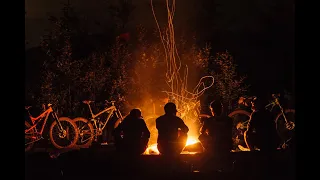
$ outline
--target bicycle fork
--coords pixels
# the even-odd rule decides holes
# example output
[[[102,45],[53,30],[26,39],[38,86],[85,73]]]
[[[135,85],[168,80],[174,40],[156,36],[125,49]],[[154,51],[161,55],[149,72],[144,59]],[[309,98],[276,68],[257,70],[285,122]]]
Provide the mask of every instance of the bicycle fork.
[[[291,130],[295,128],[295,123],[291,121],[289,122],[286,117],[285,114],[285,113],[282,107],[280,106],[282,105],[279,105],[281,112],[282,115],[285,121],[285,125],[288,130]]]
[[[61,124],[61,122],[60,122],[58,117],[56,113],[54,111],[53,116],[57,123],[59,131],[59,136],[60,138],[64,138],[67,134],[66,130],[64,130]]]

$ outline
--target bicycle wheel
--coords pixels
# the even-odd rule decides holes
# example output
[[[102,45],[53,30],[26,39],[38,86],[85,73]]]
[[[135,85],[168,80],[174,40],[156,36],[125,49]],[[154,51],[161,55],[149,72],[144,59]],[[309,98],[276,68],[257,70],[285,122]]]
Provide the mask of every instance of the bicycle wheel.
[[[232,112],[229,115],[227,115],[233,119],[232,133],[232,137],[234,149],[237,149],[238,145],[242,145],[242,146],[246,147],[244,140],[244,135],[243,135],[245,131],[247,126],[247,122],[249,121],[251,113],[244,110],[236,110]]]
[[[275,123],[276,121],[276,126],[278,134],[281,139],[282,142],[280,143],[286,143],[292,139],[294,135],[295,131],[295,127],[293,126],[293,129],[287,128],[286,125],[285,120],[281,113],[279,113],[276,118]],[[288,122],[292,124],[291,125],[294,125],[295,123],[295,110],[293,109],[286,109],[284,112],[285,115]]]
[[[94,138],[94,131],[93,126],[87,119],[80,117],[78,117],[72,120],[76,125],[79,133],[79,137],[77,142],[76,145],[84,147],[88,147],[91,146],[92,142]]]
[[[49,134],[51,142],[55,147],[59,149],[64,148],[71,148],[75,146],[79,136],[78,129],[77,127],[70,118],[66,117],[60,117],[58,120],[60,123],[63,129],[63,132],[62,132],[58,129],[60,129],[56,121],[53,122],[50,127]]]
[[[33,141],[34,135],[34,129],[29,130],[26,134],[25,132],[25,152],[30,151],[32,148],[34,144],[34,139]],[[25,123],[25,130],[29,129],[31,126],[26,120]]]

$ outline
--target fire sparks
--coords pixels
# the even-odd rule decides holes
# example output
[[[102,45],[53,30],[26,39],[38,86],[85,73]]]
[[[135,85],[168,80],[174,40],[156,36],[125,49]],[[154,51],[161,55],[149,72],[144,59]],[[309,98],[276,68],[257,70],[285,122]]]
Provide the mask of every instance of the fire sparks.
[[[168,16],[168,25],[164,34],[163,34],[159,24],[157,20],[155,12],[153,6],[152,0],[151,1],[151,5],[152,11],[156,24],[158,28],[160,38],[163,45],[165,57],[165,61],[167,69],[166,76],[166,82],[169,88],[169,91],[164,91],[168,96],[168,100],[176,104],[179,114],[177,114],[180,118],[184,120],[190,131],[187,133],[190,135],[187,140],[185,147],[185,149],[189,149],[190,145],[194,144],[196,148],[199,140],[198,140],[197,136],[199,132],[199,128],[200,124],[197,120],[199,115],[200,109],[200,102],[199,97],[203,95],[206,90],[213,86],[214,82],[214,76],[205,76],[201,78],[195,88],[191,91],[187,91],[188,83],[188,76],[189,72],[187,64],[181,61],[175,42],[173,19],[175,10],[175,0],[171,1],[167,0],[166,1]],[[156,143],[148,146],[144,154],[159,154]],[[208,78],[211,83],[207,82]],[[192,150],[188,150],[189,152]]]
[[[160,154],[157,148],[157,144],[152,144],[151,146],[150,144],[144,153],[146,155],[158,155]],[[188,137],[185,147],[186,146],[187,146],[198,143],[199,141],[196,137],[192,136]]]

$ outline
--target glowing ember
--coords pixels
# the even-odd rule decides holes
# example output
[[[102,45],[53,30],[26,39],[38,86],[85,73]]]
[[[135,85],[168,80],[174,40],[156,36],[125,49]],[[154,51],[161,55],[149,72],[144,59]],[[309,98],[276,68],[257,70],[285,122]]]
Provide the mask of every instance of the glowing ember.
[[[145,152],[144,153],[144,154],[149,155],[158,155],[160,154],[157,148],[157,144],[151,144],[153,145],[149,145]],[[186,145],[187,146],[194,144],[200,141],[195,137],[191,136],[189,137],[188,137]]]
[[[149,146],[148,147],[144,153],[145,154],[150,154],[148,155],[153,154],[160,154],[157,148],[157,144],[153,144]]]
[[[186,146],[194,144],[200,141],[196,138],[194,137],[190,137],[187,139]]]

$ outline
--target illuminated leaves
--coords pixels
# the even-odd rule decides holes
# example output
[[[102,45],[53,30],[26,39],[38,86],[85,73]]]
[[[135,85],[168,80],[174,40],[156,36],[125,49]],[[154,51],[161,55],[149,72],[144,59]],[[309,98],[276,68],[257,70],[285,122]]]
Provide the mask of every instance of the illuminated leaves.
[[[233,59],[233,58],[228,51],[224,51],[226,52],[218,52],[214,58],[214,63],[217,67],[216,71],[211,71],[211,73],[215,78],[215,86],[216,91],[218,94],[222,99],[225,104],[227,104],[230,110],[232,102],[240,97],[243,93],[247,91],[248,87],[244,84],[245,76],[238,76],[236,69],[236,65]]]

